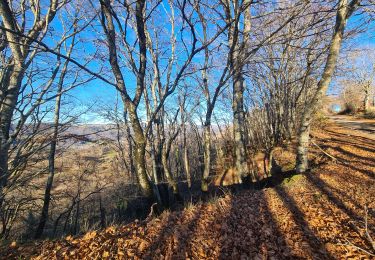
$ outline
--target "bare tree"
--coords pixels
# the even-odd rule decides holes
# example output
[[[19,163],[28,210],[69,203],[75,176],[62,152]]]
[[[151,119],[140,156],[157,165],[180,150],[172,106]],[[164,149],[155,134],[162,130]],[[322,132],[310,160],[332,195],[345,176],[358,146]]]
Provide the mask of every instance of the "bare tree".
[[[182,134],[183,150],[183,154],[184,170],[186,175],[188,186],[188,188],[191,188],[192,184],[192,179],[190,166],[189,157],[189,150],[187,136],[187,128],[188,114],[186,111],[186,104],[185,100],[180,98],[179,101],[180,111],[181,119],[180,117],[181,122]],[[184,97],[187,95],[183,95]]]
[[[1,1],[0,6],[0,12],[3,26],[6,30],[1,31],[6,39],[6,43],[9,47],[11,52],[6,62],[6,66],[1,74],[0,115],[0,208],[4,199],[3,190],[7,183],[9,176],[9,150],[12,143],[17,136],[17,132],[11,134],[11,128],[13,121],[13,117],[17,102],[20,92],[23,79],[26,71],[39,51],[37,47],[33,47],[35,38],[41,42],[47,33],[50,24],[59,9],[65,5],[65,1],[61,2],[55,0],[51,0],[47,6],[43,6],[40,2],[35,3],[31,1],[27,5],[34,17],[32,25],[26,19],[26,8],[25,4],[17,6],[10,6],[7,1]],[[18,125],[23,125],[26,118],[25,115]],[[20,37],[21,34],[27,35],[27,37]]]
[[[358,7],[360,3],[360,0],[353,0],[349,2],[346,0],[339,0],[337,8],[336,23],[334,28],[327,58],[323,73],[317,85],[317,88],[311,100],[304,108],[299,126],[298,137],[297,157],[296,162],[296,171],[300,173],[305,172],[308,168],[308,153],[310,126],[312,115],[319,106],[323,96],[326,92],[330,83],[335,69],[341,46],[347,21]]]
[[[212,151],[211,142],[211,125],[212,115],[218,98],[222,89],[227,83],[231,76],[229,68],[230,62],[230,51],[235,48],[231,44],[235,44],[235,42],[230,42],[227,48],[213,45],[210,49],[208,45],[204,51],[204,62],[201,71],[201,77],[197,76],[198,87],[200,86],[204,95],[205,101],[205,114],[203,126],[204,158],[204,168],[201,183],[201,190],[206,193],[208,190],[209,179],[211,167],[211,149]],[[200,4],[196,4],[195,7],[199,16],[202,26],[203,42],[208,42],[208,27],[207,16],[203,14]],[[222,54],[229,51],[226,55],[224,64],[222,64],[217,60],[213,61],[217,64],[211,64],[210,60],[219,53]],[[218,82],[214,82],[213,77],[210,78],[211,67],[215,74],[220,67],[221,70]],[[219,8],[215,4],[210,8],[214,9]],[[205,14],[207,11],[203,10]],[[230,22],[228,19],[226,22]]]
[[[61,103],[62,95],[66,92],[64,87],[64,83],[66,76],[67,78],[69,61],[70,60],[66,59],[61,70],[60,74],[58,78],[55,103],[52,136],[50,145],[50,149],[48,157],[48,169],[49,173],[44,194],[43,205],[39,222],[38,226],[35,233],[35,238],[39,238],[42,236],[45,225],[48,219],[48,214],[51,197],[51,193],[55,171],[55,160],[57,144],[58,136],[61,126],[60,114],[61,112]],[[66,48],[67,57],[71,57],[73,49],[76,44],[76,35],[78,28],[78,19],[74,19],[72,23],[73,31],[70,35],[71,41],[70,46]],[[78,77],[78,73],[76,73],[70,85],[69,89],[84,83],[84,82],[77,83]],[[62,59],[59,56],[58,60]]]
[[[244,112],[243,98],[244,90],[244,83],[243,68],[245,64],[244,60],[246,56],[249,40],[251,13],[250,9],[251,7],[252,1],[229,1],[223,2],[223,7],[224,9],[226,22],[231,24],[228,31],[228,42],[231,49],[229,53],[229,62],[233,85],[233,120],[235,156],[235,166],[240,179],[248,174],[249,171],[247,163],[247,156],[245,135],[244,122],[245,117]],[[241,32],[240,24],[243,20],[243,31]],[[242,32],[242,39],[239,37]]]
[[[110,62],[113,73],[116,79],[116,88],[121,93],[123,102],[128,112],[134,134],[135,148],[135,163],[139,183],[145,195],[150,198],[154,196],[152,187],[146,171],[146,163],[145,158],[147,135],[154,120],[162,109],[165,101],[174,91],[179,84],[181,80],[186,74],[188,68],[196,54],[204,50],[207,45],[211,43],[224,31],[226,27],[218,29],[216,33],[205,43],[198,46],[197,30],[194,24],[194,9],[189,8],[190,4],[185,0],[174,4],[170,3],[170,8],[177,9],[182,21],[186,26],[181,27],[183,37],[181,43],[185,51],[184,55],[185,61],[177,63],[175,56],[175,39],[173,30],[170,45],[170,58],[167,67],[166,83],[160,86],[160,79],[158,82],[160,91],[159,94],[159,99],[156,107],[154,107],[149,121],[143,130],[140,118],[137,111],[138,106],[145,90],[146,86],[147,42],[147,36],[150,32],[147,23],[152,17],[154,12],[158,9],[160,2],[152,4],[147,9],[145,1],[138,1],[134,4],[125,2],[116,7],[108,1],[101,2],[101,21],[103,29],[106,35],[106,42],[109,50]],[[125,83],[124,77],[118,58],[118,45],[123,46],[130,68],[136,79],[135,97],[131,98],[128,92],[129,88]],[[128,26],[134,30],[137,37],[136,41],[138,45],[138,54],[134,49],[128,38]],[[156,56],[151,53],[153,62],[155,68],[154,72],[157,80],[161,78],[160,69]],[[118,17],[124,14],[125,21],[134,21],[129,24],[122,25]],[[190,48],[186,44],[186,37],[187,33],[191,39],[189,42]],[[116,30],[118,28],[121,38],[116,38]],[[139,58],[138,67],[135,62],[136,56]],[[178,72],[172,74],[173,70]],[[119,12],[123,9],[124,13]]]
[[[364,50],[355,50],[350,52],[347,60],[341,62],[340,66],[344,67],[342,72],[346,74],[344,74],[339,82],[341,89],[341,96],[344,102],[344,109],[350,109],[350,106],[352,106],[354,110],[362,108],[365,113],[368,112],[370,105],[370,99],[374,92],[374,84],[375,68],[372,57],[373,57],[371,48],[367,48]]]
[[[255,156],[259,155],[260,150],[264,155],[264,174],[268,175],[272,169],[272,154],[275,147],[289,142],[295,134],[297,128],[296,124],[301,115],[301,109],[310,98],[315,88],[314,79],[319,72],[322,65],[322,56],[326,51],[328,42],[324,40],[326,35],[327,28],[331,27],[332,13],[328,11],[322,16],[312,15],[314,10],[321,7],[314,5],[306,5],[297,16],[280,30],[279,34],[268,43],[261,47],[253,57],[251,62],[247,65],[245,73],[248,83],[246,88],[248,98],[246,104],[248,111],[246,115],[246,130],[249,136],[249,147]],[[277,28],[283,23],[282,14],[272,13],[267,18],[277,22],[272,26]],[[269,29],[259,33],[261,38],[265,38]]]

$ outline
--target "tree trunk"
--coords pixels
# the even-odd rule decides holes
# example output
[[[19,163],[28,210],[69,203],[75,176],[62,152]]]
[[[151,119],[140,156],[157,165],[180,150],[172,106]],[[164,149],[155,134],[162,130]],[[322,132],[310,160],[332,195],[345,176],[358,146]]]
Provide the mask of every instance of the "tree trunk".
[[[147,175],[146,168],[146,164],[145,155],[146,147],[145,143],[136,141],[137,142],[135,146],[135,162],[138,181],[142,190],[143,195],[149,198],[149,199],[153,199],[153,191],[149,180]]]
[[[102,198],[100,193],[99,198],[99,202],[100,218],[101,227],[103,230],[106,226],[106,211],[102,204]]]
[[[55,157],[57,144],[57,140],[59,131],[60,117],[60,113],[62,93],[64,82],[65,77],[67,73],[69,61],[66,60],[63,68],[60,75],[58,84],[54,115],[54,123],[49,155],[49,174],[46,185],[44,197],[42,210],[40,219],[35,235],[36,240],[41,237],[46,223],[48,219],[48,213],[51,196],[51,192],[55,171]],[[73,36],[72,41],[68,53],[68,57],[70,57],[73,49],[75,40],[75,36]]]
[[[344,32],[347,20],[359,4],[360,0],[352,0],[349,5],[347,0],[340,0],[338,6],[336,17],[336,22],[332,37],[326,62],[322,77],[318,83],[317,89],[310,103],[306,105],[301,120],[298,133],[298,142],[296,164],[296,169],[297,173],[301,173],[307,171],[309,167],[308,162],[308,148],[310,140],[309,139],[309,130],[312,116],[316,110],[316,109],[320,107],[323,95],[326,93],[332,78],[338,59]]]
[[[132,100],[127,92],[127,90],[121,69],[118,62],[116,40],[115,26],[112,19],[113,14],[110,7],[110,1],[100,1],[101,5],[102,14],[105,19],[101,19],[102,26],[107,37],[107,40],[109,52],[109,61],[114,75],[116,79],[117,88],[121,90],[121,97],[129,115],[130,124],[134,133],[135,151],[134,150],[135,164],[135,168],[137,176],[143,195],[153,202],[154,196],[152,187],[147,175],[146,168],[145,151],[146,153],[146,139],[137,112],[137,108],[142,97],[145,86],[146,64],[147,50],[146,45],[144,8],[145,6],[145,0],[136,1],[135,17],[136,15],[136,29],[138,41],[139,53],[139,66],[136,75],[136,85],[135,96]]]
[[[157,158],[155,148],[153,144],[151,144],[150,149],[152,151],[150,151],[152,163],[153,176],[154,180],[154,184],[157,185],[159,184],[160,180],[159,176],[158,175],[158,169],[157,171],[158,165]]]
[[[161,180],[163,175],[164,175],[164,169],[162,161],[162,151],[163,147],[162,142],[160,136],[156,139],[155,159],[155,166],[156,166],[155,170],[155,174],[158,181],[160,181]],[[159,133],[158,134],[159,136]]]
[[[54,126],[53,135],[50,148],[49,159],[49,174],[46,185],[44,197],[42,210],[40,220],[35,235],[36,240],[41,237],[43,233],[44,228],[48,218],[48,213],[51,196],[51,192],[55,171],[55,157],[57,142],[59,122],[60,112],[61,101],[61,97],[62,83],[58,90],[59,93],[56,99],[54,119]]]
[[[7,140],[5,138],[4,143],[2,139],[1,141],[0,148],[0,206],[1,212],[3,212],[2,209],[3,204],[5,195],[3,190],[7,183],[8,173],[8,151],[9,147],[6,143]],[[0,213],[1,216],[3,214],[1,213]]]
[[[134,134],[135,147],[134,154],[134,161],[138,182],[141,188],[143,195],[152,200],[154,199],[154,196],[152,187],[146,171],[146,162],[145,158],[146,148],[146,139],[144,135],[142,127],[137,114],[135,106],[129,102],[124,102],[127,107],[130,123],[132,127]]]
[[[124,112],[123,114],[125,130],[127,134],[127,135],[128,155],[130,167],[130,173],[131,179],[134,183],[135,182],[135,178],[134,177],[136,172],[135,168],[134,159],[134,155],[132,139],[131,130],[129,126],[128,113],[125,104],[125,100],[123,99],[124,108]]]
[[[368,112],[369,108],[370,94],[370,89],[371,85],[370,84],[372,83],[368,82],[365,87],[364,92],[364,99],[363,103],[364,107],[364,111],[365,113]]]
[[[185,133],[184,136],[184,169],[186,174],[188,187],[190,189],[192,185],[191,180],[191,174],[190,170],[189,157],[187,145]]]
[[[232,105],[233,115],[234,153],[235,151],[235,166],[237,175],[241,184],[242,182],[242,178],[248,175],[249,171],[247,163],[247,157],[245,139],[245,120],[243,100],[244,88],[243,68],[245,64],[247,49],[250,36],[251,17],[250,6],[251,2],[247,0],[244,0],[241,5],[235,6],[236,11],[244,13],[242,37],[242,41],[240,41],[240,22],[238,17],[235,21],[231,21],[233,25],[230,28],[228,36],[228,40],[229,44],[232,48],[230,55],[230,62],[233,84],[232,83],[233,91],[233,101]],[[227,11],[227,22],[231,20],[230,15],[230,7]],[[245,9],[240,11],[240,8],[244,8]]]
[[[12,120],[13,114],[16,106],[18,94],[20,87],[23,74],[23,68],[14,65],[14,70],[10,77],[9,84],[8,86],[1,86],[7,90],[5,96],[4,96],[0,105],[0,209],[2,209],[5,194],[4,193],[4,188],[7,184],[9,176],[8,153],[10,146],[10,131]]]
[[[189,153],[187,143],[186,124],[186,114],[184,104],[183,105],[180,101],[181,118],[182,128],[183,140],[184,166],[184,170],[186,175],[188,187],[190,189],[192,184],[189,160]]]
[[[163,148],[162,157],[162,161],[165,175],[169,184],[172,188],[173,194],[178,196],[179,193],[178,188],[177,182],[174,179],[170,171],[170,169],[168,163],[169,153],[170,155],[169,147],[165,147],[169,145],[170,144],[165,144],[165,146]]]
[[[80,197],[79,195],[78,200],[76,206],[76,211],[74,223],[73,230],[72,234],[73,233],[75,236],[78,232],[79,225],[80,211]]]
[[[209,178],[211,166],[211,128],[210,115],[206,115],[209,117],[206,121],[204,127],[204,167],[203,176],[201,184],[201,189],[204,193],[208,191]]]
[[[245,125],[244,116],[243,102],[244,84],[244,80],[242,75],[238,70],[234,76],[233,89],[233,115],[234,123],[233,121],[234,132],[235,154],[235,165],[240,182],[243,177],[247,176],[249,172],[246,155],[245,134],[244,123]]]
[[[309,166],[308,163],[308,148],[309,144],[310,124],[310,118],[306,118],[307,115],[303,115],[301,122],[301,125],[298,134],[297,159],[296,157],[296,172],[298,173],[302,173],[307,171]]]

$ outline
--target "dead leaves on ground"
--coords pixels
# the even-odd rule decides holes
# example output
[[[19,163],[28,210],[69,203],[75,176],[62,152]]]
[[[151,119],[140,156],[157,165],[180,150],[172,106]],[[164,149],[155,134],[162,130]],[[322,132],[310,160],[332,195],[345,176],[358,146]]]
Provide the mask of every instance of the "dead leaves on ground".
[[[328,148],[331,154],[345,160],[347,165],[327,163],[318,167],[309,175],[304,176],[292,185],[286,185],[260,191],[244,191],[235,195],[228,195],[213,202],[191,206],[180,212],[165,213],[147,222],[137,221],[127,225],[116,227],[112,226],[102,231],[92,231],[80,237],[67,236],[64,240],[46,241],[38,245],[22,246],[13,243],[8,257],[17,257],[17,253],[26,256],[34,255],[34,259],[193,259],[292,259],[296,258],[311,259],[368,259],[372,257],[363,250],[371,252],[371,246],[366,239],[366,232],[364,222],[364,205],[368,206],[368,233],[374,237],[375,218],[374,214],[375,182],[374,171],[375,164],[371,158],[375,158],[375,147],[365,140],[352,135],[349,141],[342,129],[341,132],[317,133],[315,138],[330,139]],[[356,143],[355,149],[350,148]]]

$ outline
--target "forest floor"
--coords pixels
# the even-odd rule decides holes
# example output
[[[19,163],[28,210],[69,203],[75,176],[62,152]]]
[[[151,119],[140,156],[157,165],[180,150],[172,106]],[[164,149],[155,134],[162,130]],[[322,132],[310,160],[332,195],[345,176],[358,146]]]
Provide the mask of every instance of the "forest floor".
[[[284,180],[282,184],[260,190],[244,190],[202,203],[187,206],[183,211],[165,212],[161,215],[145,221],[138,221],[122,226],[113,226],[101,231],[94,231],[78,237],[69,236],[63,239],[38,242],[20,245],[14,243],[0,254],[5,259],[17,258],[56,259],[95,259],[99,258],[124,259],[306,259],[375,259],[374,245],[370,238],[375,239],[375,143],[373,139],[364,136],[360,129],[352,130],[347,125],[330,122],[324,130],[313,132],[312,160],[313,166],[312,171],[302,175],[295,175]]]

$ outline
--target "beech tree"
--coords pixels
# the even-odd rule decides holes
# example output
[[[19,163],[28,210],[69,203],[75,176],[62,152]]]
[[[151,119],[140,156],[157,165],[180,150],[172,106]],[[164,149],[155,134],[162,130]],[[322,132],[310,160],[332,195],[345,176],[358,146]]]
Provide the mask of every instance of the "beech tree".
[[[192,63],[194,57],[208,45],[212,43],[226,28],[217,27],[215,32],[207,42],[201,43],[197,37],[197,33],[196,22],[194,16],[195,12],[190,3],[185,0],[174,3],[170,2],[169,6],[177,12],[182,22],[181,27],[181,45],[184,51],[183,55],[184,61],[177,62],[175,55],[175,31],[171,31],[170,45],[169,52],[170,56],[167,68],[166,83],[162,85],[160,96],[156,107],[154,107],[150,118],[144,129],[142,126],[141,119],[138,114],[138,107],[143,96],[144,91],[149,88],[146,84],[146,69],[148,53],[147,48],[148,34],[152,35],[149,30],[151,18],[159,7],[161,2],[146,4],[146,1],[112,3],[106,0],[100,1],[101,9],[101,22],[106,38],[106,42],[109,52],[109,62],[116,80],[116,84],[113,84],[120,93],[124,104],[127,110],[134,135],[135,147],[135,164],[139,183],[145,196],[152,199],[154,195],[151,183],[146,171],[146,163],[145,158],[147,135],[154,120],[163,106],[166,99],[175,91],[181,80],[188,72],[189,65]],[[136,81],[135,96],[131,98],[120,64],[118,56],[121,52],[129,64],[130,71],[134,74]],[[136,36],[137,51],[133,46],[129,39],[129,30],[132,30]],[[154,72],[157,79],[161,77],[160,72],[160,68],[155,59],[155,54],[153,60],[153,65],[156,66]],[[124,20],[130,22],[123,25],[119,17],[123,17]],[[140,61],[136,64],[137,56]],[[157,50],[158,46],[152,45]]]
[[[337,63],[347,21],[358,7],[361,1],[359,0],[353,0],[349,2],[346,0],[339,0],[337,7],[336,20],[329,48],[328,54],[322,76],[317,84],[317,88],[310,102],[303,108],[303,112],[299,123],[298,138],[298,142],[296,164],[296,172],[301,173],[307,171],[309,167],[308,164],[308,149],[310,137],[309,138],[310,130],[310,125],[313,114],[320,105],[323,96],[326,92],[331,81]]]
[[[235,161],[235,166],[240,182],[243,177],[249,174],[249,170],[247,162],[247,155],[244,124],[245,115],[244,108],[244,81],[243,68],[245,64],[244,60],[248,51],[247,46],[249,45],[251,14],[251,7],[252,1],[241,1],[241,3],[237,1],[229,1],[223,2],[226,22],[232,22],[228,32],[228,42],[231,47],[231,50],[229,54],[229,65],[232,77],[233,95],[233,118]],[[240,27],[241,17],[243,17],[243,28],[242,32]],[[242,41],[240,37],[241,32],[242,34]]]
[[[264,154],[265,174],[269,174],[272,169],[272,154],[275,147],[289,143],[295,136],[299,119],[305,103],[309,101],[315,89],[315,78],[320,71],[323,63],[323,56],[327,49],[327,28],[332,28],[332,14],[327,7],[315,5],[305,5],[295,18],[282,28],[278,34],[266,44],[260,48],[246,67],[245,74],[247,78],[247,94],[248,98],[245,103],[248,111],[246,115],[246,132],[248,133],[249,147],[254,155]],[[276,11],[267,19],[278,21],[272,26],[278,28],[284,21]],[[315,9],[327,10],[324,15],[314,16]],[[268,32],[259,32],[264,38]]]
[[[270,177],[273,151],[296,149],[296,172],[308,171],[308,152],[310,126],[320,108],[336,68],[344,36],[352,36],[357,27],[348,32],[346,23],[359,9],[364,10],[373,2],[356,0],[318,1],[192,0],[123,0],[58,0],[40,1],[0,1],[0,204],[1,238],[6,238],[26,226],[30,228],[21,236],[40,238],[44,235],[77,234],[91,228],[104,227],[112,221],[146,217],[152,204],[150,216],[154,211],[154,201],[160,210],[174,206],[169,200],[171,192],[178,200],[188,195],[195,199],[195,185],[200,184],[200,196],[206,196],[211,184],[218,185],[242,183],[248,175],[253,182],[260,181],[260,173],[264,172],[263,178]],[[107,96],[111,99],[106,108],[94,105],[99,115],[93,123],[90,116],[82,117],[86,124],[80,125],[63,119],[66,98],[89,100],[96,93],[101,104]],[[352,74],[364,108],[368,109],[373,71]],[[105,136],[88,137],[91,128],[105,132]],[[68,138],[81,137],[78,144]],[[87,84],[87,89],[73,89]],[[94,93],[98,88],[102,87],[104,92]],[[75,124],[67,134],[62,132]],[[185,193],[185,179],[189,190]]]
[[[38,53],[38,48],[33,46],[35,40],[43,40],[48,31],[49,25],[54,18],[57,11],[65,5],[65,1],[60,3],[56,0],[51,0],[47,6],[43,6],[39,1],[36,5],[33,1],[28,2],[28,8],[34,16],[34,21],[30,24],[29,15],[26,19],[26,3],[18,6],[10,6],[8,1],[1,1],[0,6],[0,13],[2,20],[2,33],[6,39],[6,43],[10,50],[10,54],[7,58],[6,62],[1,74],[0,113],[0,209],[4,198],[3,191],[9,177],[9,150],[12,143],[17,136],[17,132],[11,133],[11,128],[13,121],[13,117],[25,73],[35,57]],[[25,124],[25,116],[19,123],[20,126]]]

